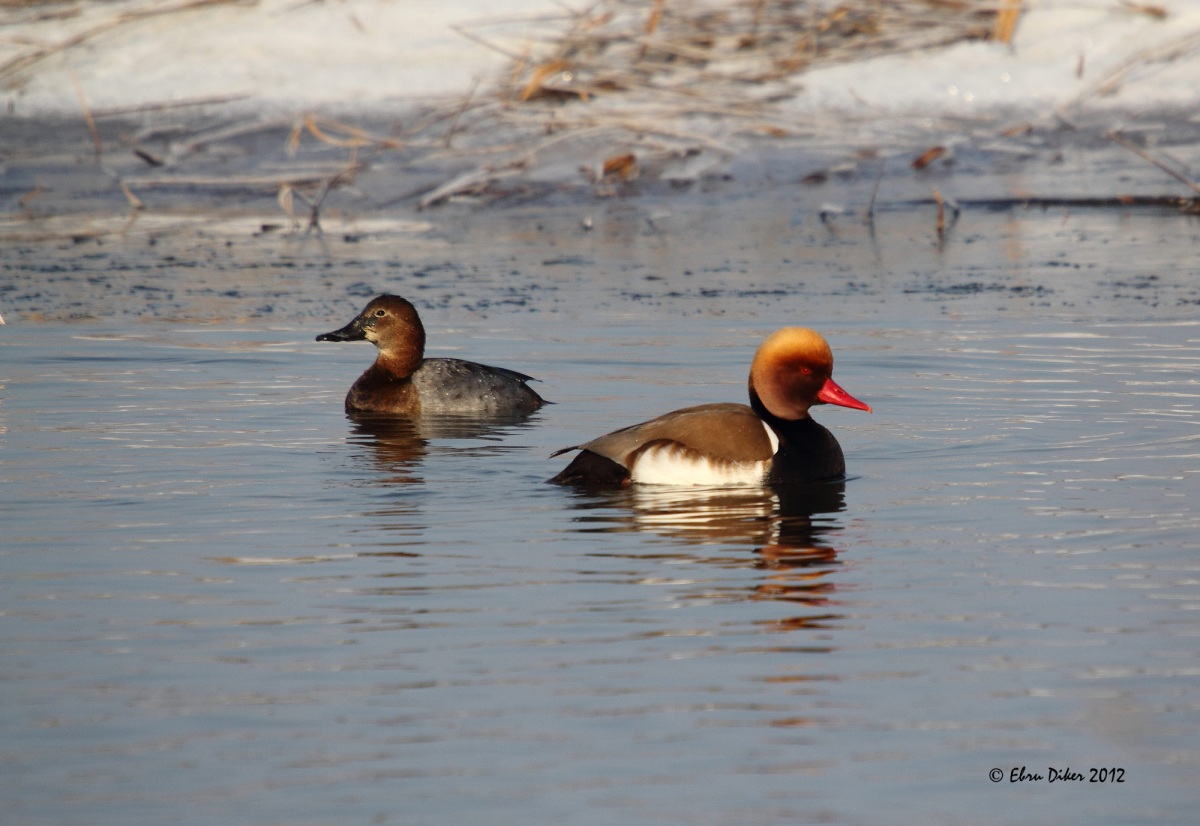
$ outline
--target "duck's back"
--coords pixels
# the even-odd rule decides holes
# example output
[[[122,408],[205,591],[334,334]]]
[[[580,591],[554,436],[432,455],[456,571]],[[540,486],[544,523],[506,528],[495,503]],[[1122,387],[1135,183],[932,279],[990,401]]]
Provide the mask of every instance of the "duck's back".
[[[544,405],[544,400],[526,384],[533,378],[515,371],[452,358],[431,358],[425,360],[412,375],[410,380],[418,398],[422,414],[494,415],[531,412]]]

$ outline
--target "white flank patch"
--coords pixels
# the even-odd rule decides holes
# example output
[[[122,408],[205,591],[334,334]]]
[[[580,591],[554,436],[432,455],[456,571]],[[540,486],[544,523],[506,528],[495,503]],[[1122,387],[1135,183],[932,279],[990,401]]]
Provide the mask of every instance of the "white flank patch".
[[[688,455],[672,446],[652,448],[639,455],[631,472],[632,481],[645,484],[718,486],[723,485],[744,485],[761,484],[764,478],[768,462],[747,462],[739,463],[713,460]]]
[[[631,480],[638,483],[649,484],[706,486],[735,485],[762,485],[771,460],[752,462],[735,462],[702,456],[679,445],[670,444],[650,448],[637,456],[631,469]],[[778,449],[778,438],[767,425],[762,424],[771,442],[773,455]]]

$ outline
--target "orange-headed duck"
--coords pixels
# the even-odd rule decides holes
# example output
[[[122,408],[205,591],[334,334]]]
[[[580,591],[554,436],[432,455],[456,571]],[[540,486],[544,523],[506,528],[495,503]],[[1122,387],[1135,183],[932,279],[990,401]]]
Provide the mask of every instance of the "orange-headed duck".
[[[832,380],[833,356],[828,343],[817,331],[793,326],[773,333],[757,350],[750,369],[749,386],[750,405],[722,403],[684,408],[556,452],[582,451],[550,482],[579,485],[627,485],[632,482],[697,485],[765,484],[808,482],[845,476],[843,451],[832,433],[809,417],[810,406],[828,403],[870,412],[871,408],[848,393]]]
[[[538,409],[546,402],[526,384],[533,378],[515,371],[452,358],[424,358],[426,334],[415,307],[404,298],[386,294],[375,297],[354,320],[339,330],[317,336],[316,341],[372,341],[378,348],[377,360],[355,382],[345,398],[346,412],[406,415],[459,415],[480,416],[523,415]]]

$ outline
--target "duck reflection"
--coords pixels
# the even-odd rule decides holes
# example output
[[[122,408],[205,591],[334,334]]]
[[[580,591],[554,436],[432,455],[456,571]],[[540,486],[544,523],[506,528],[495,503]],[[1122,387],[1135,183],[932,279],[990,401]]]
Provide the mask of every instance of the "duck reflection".
[[[347,414],[351,426],[348,443],[366,448],[365,453],[382,473],[381,482],[407,484],[421,481],[418,471],[428,451],[428,440],[421,436],[417,421],[406,417],[383,417]]]
[[[350,430],[346,439],[351,448],[349,460],[353,466],[351,485],[378,493],[368,497],[354,497],[365,507],[358,522],[371,526],[369,532],[373,538],[358,541],[360,556],[421,556],[424,550],[429,518],[424,514],[426,482],[423,471],[428,455],[440,451],[467,451],[485,453],[504,449],[503,440],[515,429],[531,424],[528,416],[496,417],[445,416],[424,418],[349,412]],[[444,440],[468,442],[466,446],[446,446]]]
[[[432,440],[499,440],[514,429],[530,423],[530,416],[526,414],[476,417],[470,416],[408,417],[354,412],[346,415],[352,427],[346,441],[365,448],[381,474],[376,481],[380,484],[410,484],[424,481],[419,471],[431,449]]]
[[[836,515],[845,509],[845,482],[827,482],[770,487],[702,489],[645,485],[616,490],[580,490],[573,494],[581,530],[600,532],[648,532],[693,546],[733,546],[733,553],[688,554],[690,560],[730,567],[755,567],[766,574],[742,599],[773,600],[820,609],[821,613],[787,618],[774,622],[778,630],[816,629],[841,616],[827,611],[837,587],[829,576],[841,565],[832,538],[843,528]],[[679,558],[679,552],[668,555],[646,554],[630,556]]]

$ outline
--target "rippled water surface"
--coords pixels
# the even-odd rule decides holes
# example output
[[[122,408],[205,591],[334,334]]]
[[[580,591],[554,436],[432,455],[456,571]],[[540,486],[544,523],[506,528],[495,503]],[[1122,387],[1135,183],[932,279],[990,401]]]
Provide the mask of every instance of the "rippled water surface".
[[[208,236],[8,249],[0,333],[0,639],[0,772],[7,824],[918,823],[1192,823],[1200,758],[1200,484],[1200,336],[1196,222],[1169,214],[985,214],[965,217],[940,250],[925,219],[883,215],[876,234],[789,215],[628,215],[619,204],[595,216],[595,229],[515,214],[436,241],[427,236],[219,243]],[[687,403],[744,400],[748,360],[765,333],[789,323],[811,323],[832,341],[839,382],[876,412],[820,408],[816,416],[840,437],[853,478],[843,485],[794,490],[658,489],[586,494],[543,484],[564,462],[552,450]],[[342,415],[342,394],[372,356],[369,346],[314,343],[384,289],[412,297],[430,328],[430,353],[486,360],[536,375],[551,405],[525,423],[356,424]],[[1009,780],[1020,769],[1080,771],[1085,781]],[[1091,768],[1120,769],[1123,783],[1089,783]]]

